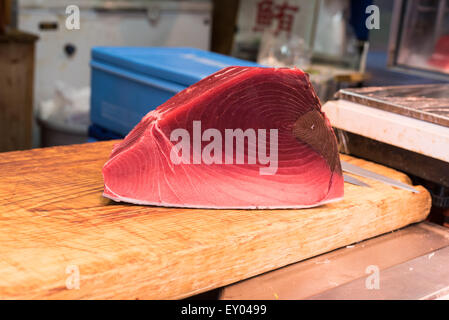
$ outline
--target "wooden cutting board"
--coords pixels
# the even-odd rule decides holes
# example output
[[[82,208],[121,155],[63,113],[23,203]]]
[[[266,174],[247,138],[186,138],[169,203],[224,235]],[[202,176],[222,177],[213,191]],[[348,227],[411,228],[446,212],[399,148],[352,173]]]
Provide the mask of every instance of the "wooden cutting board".
[[[108,157],[114,142],[103,142],[0,154],[0,298],[83,299],[115,298],[120,299],[182,298],[222,286],[402,227],[426,219],[431,203],[429,193],[421,186],[416,187],[422,192],[416,194],[371,181],[372,189],[345,184],[345,200],[313,209],[293,210],[210,210],[167,208],[118,204],[102,197],[103,184],[101,169]],[[402,181],[410,181],[405,175],[385,167],[343,155],[344,160]]]

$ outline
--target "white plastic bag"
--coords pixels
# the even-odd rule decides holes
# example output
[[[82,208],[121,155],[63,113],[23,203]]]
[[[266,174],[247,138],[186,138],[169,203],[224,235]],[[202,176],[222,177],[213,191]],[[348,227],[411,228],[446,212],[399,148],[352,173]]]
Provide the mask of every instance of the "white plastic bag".
[[[44,121],[53,122],[71,127],[88,127],[90,122],[90,88],[88,87],[77,89],[70,86],[62,82],[58,82],[56,85],[55,94],[54,98],[41,103],[39,109],[39,118]]]

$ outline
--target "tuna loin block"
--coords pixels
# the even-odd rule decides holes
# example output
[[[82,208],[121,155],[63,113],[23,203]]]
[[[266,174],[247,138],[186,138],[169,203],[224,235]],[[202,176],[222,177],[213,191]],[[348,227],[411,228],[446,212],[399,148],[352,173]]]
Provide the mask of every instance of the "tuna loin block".
[[[241,67],[228,67],[204,79],[179,93],[153,111],[149,112],[121,143],[117,144],[103,169],[104,183],[104,196],[113,200],[149,205],[202,208],[298,208],[314,206],[341,199],[343,195],[343,180],[336,139],[329,122],[321,110],[321,105],[306,75],[300,69]]]

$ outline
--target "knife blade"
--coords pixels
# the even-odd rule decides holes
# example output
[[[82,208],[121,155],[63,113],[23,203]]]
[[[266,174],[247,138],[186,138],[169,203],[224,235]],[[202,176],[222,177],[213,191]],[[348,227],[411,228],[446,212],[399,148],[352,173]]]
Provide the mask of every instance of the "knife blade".
[[[416,193],[419,193],[419,191],[409,185],[382,175],[363,168],[357,166],[341,160],[341,163],[343,171],[357,175],[367,178],[382,182],[386,184]]]
[[[370,187],[370,185],[354,177],[350,176],[346,174],[343,174],[344,180],[346,182],[356,185],[364,187]]]

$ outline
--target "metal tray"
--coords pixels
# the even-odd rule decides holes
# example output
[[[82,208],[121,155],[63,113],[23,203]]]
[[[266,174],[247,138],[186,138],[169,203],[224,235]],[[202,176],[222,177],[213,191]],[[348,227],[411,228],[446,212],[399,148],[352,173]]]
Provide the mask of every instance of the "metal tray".
[[[449,84],[430,84],[428,85],[392,86],[380,87],[372,87],[349,89],[342,89],[336,94],[336,98],[342,99],[376,108],[444,126],[449,128]]]

